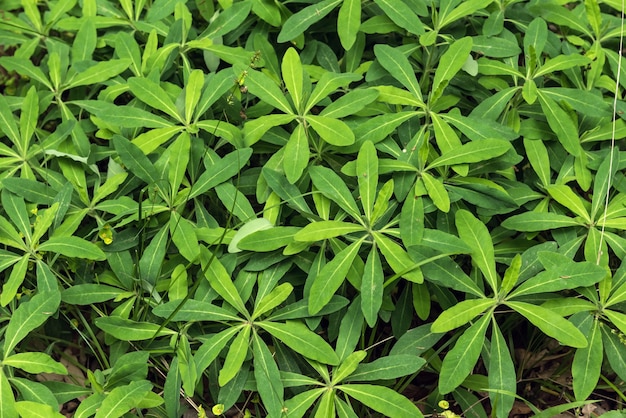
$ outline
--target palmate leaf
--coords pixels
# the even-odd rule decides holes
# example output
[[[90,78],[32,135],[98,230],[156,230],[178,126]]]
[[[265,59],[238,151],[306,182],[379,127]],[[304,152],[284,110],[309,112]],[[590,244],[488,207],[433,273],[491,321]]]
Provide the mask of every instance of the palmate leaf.
[[[410,400],[388,387],[364,384],[345,384],[337,387],[338,389],[376,411],[381,413],[386,416],[397,418],[419,418],[423,417],[422,413]]]

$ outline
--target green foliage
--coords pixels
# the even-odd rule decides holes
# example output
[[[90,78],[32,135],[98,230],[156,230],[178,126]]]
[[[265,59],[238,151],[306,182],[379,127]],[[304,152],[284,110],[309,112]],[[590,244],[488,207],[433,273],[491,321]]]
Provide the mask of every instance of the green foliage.
[[[573,385],[556,388],[568,401],[542,410],[526,400],[535,416],[549,416],[592,402],[601,391],[624,397],[626,313],[626,156],[616,140],[626,136],[623,96],[626,81],[620,54],[620,3],[486,0],[424,2],[417,0],[234,1],[98,0],[44,2],[6,1],[0,26],[0,201],[0,417],[60,416],[59,405],[80,398],[75,417],[180,416],[192,406],[200,416],[215,404],[259,417],[418,417],[442,412],[441,398],[455,399],[451,410],[470,416],[508,417],[529,378],[517,353],[557,346]]]

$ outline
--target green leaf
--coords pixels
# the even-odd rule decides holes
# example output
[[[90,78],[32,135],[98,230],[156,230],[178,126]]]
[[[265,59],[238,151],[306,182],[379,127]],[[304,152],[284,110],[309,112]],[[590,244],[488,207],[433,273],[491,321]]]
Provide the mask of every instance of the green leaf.
[[[223,366],[219,373],[218,383],[222,387],[232,380],[240,371],[247,355],[249,347],[250,341],[251,326],[247,325],[240,325],[241,329],[235,338],[234,338],[225,358]]]
[[[337,32],[342,46],[346,51],[350,50],[355,43],[361,22],[361,0],[344,0],[338,14],[337,25]]]
[[[390,354],[375,360],[369,363],[363,363],[359,365],[354,372],[350,374],[347,380],[351,382],[370,382],[380,380],[396,379],[400,377],[411,375],[419,371],[426,363],[424,359],[415,355],[401,354],[394,355]]]
[[[335,118],[339,118],[351,115],[359,111],[372,102],[380,95],[376,89],[368,89],[360,88],[351,91],[338,99],[326,107],[320,112],[320,116]],[[325,73],[322,77],[323,79],[326,74],[337,74],[331,73]],[[319,81],[314,92],[315,93],[320,82]]]
[[[197,349],[194,355],[194,362],[196,366],[198,375],[201,375],[217,357],[225,346],[226,346],[236,332],[239,331],[240,327],[229,327],[209,338]]]
[[[200,253],[200,249],[195,232],[197,227],[191,222],[183,217],[177,212],[172,212],[169,223],[169,230],[172,240],[180,252],[180,253],[188,262],[195,262]]]
[[[547,119],[549,126],[556,135],[559,141],[563,146],[567,152],[577,157],[581,155],[582,149],[579,139],[578,133],[578,129],[574,122],[567,112],[560,107],[555,101],[550,98],[540,90],[538,90],[538,95],[541,107]]]
[[[573,324],[562,317],[545,308],[527,303],[514,301],[507,301],[506,304],[511,308],[515,310],[522,315],[547,335],[558,340],[561,344],[577,348],[582,348],[587,346],[587,341],[585,337]]]
[[[294,235],[301,229],[298,227],[286,227],[278,226],[254,232],[242,238],[237,245],[239,249],[260,252],[273,251],[289,244],[294,241]]]
[[[289,399],[285,403],[285,409],[289,411],[289,417],[298,418],[302,418],[307,412],[313,403],[328,390],[325,388],[316,388],[300,393]]]
[[[20,139],[21,137],[19,129],[17,124],[4,95],[0,95],[0,129],[18,148],[18,149],[22,154],[26,152],[26,149],[23,145]]]
[[[291,16],[285,21],[277,39],[279,43],[287,42],[294,39],[308,29],[313,24],[320,20],[330,13],[336,6],[340,4],[342,0],[324,0],[306,7]]]
[[[374,327],[378,317],[378,313],[383,303],[383,296],[384,274],[379,254],[374,245],[368,255],[365,265],[361,287],[361,308],[365,319],[370,327]]]
[[[360,363],[364,360],[367,355],[367,352],[363,350],[352,352],[346,359],[345,358],[337,369],[333,371],[332,378],[332,383],[336,384],[342,381],[354,372]]]
[[[375,2],[394,23],[411,33],[416,35],[420,35],[424,33],[424,27],[420,19],[410,7],[402,1],[380,0],[375,0]]]
[[[322,268],[320,272],[316,275],[310,290],[309,299],[309,313],[313,315],[319,312],[331,299],[334,294],[344,281],[353,262],[357,255],[361,245],[365,238],[363,237],[336,254],[334,258]]]
[[[353,132],[355,137],[359,139],[360,142],[371,141],[376,144],[388,137],[391,133],[395,131],[397,127],[406,121],[418,115],[418,113],[413,111],[408,111],[404,112],[396,112],[388,113],[378,116],[368,118],[368,120],[361,124],[355,127]]]
[[[243,148],[232,152],[220,159],[214,162],[207,168],[205,172],[201,174],[192,187],[189,197],[189,199],[199,196],[203,194],[212,188],[236,175],[247,162],[252,154],[252,148]]]
[[[308,113],[313,106],[325,99],[339,88],[348,86],[349,84],[362,78],[360,75],[351,73],[344,73],[324,72],[319,79],[307,102],[304,113]],[[323,112],[319,115],[321,116],[337,118],[340,116],[334,115],[328,115]],[[351,92],[338,99],[338,101],[353,92]]]
[[[106,285],[93,283],[95,284],[82,284],[74,285],[62,291],[61,298],[63,302],[73,305],[86,305],[94,303],[99,303],[114,299],[124,292],[121,289]]]
[[[313,242],[345,235],[356,232],[360,232],[364,231],[363,226],[356,224],[340,221],[331,220],[329,221],[324,221],[314,222],[307,225],[295,234],[294,240],[302,242]]]
[[[254,370],[255,381],[257,382],[257,389],[269,416],[280,416],[284,406],[284,390],[283,385],[278,367],[270,350],[265,342],[255,333],[253,337],[253,348]]]
[[[492,299],[468,299],[458,303],[441,313],[432,324],[431,327],[432,332],[437,333],[443,333],[459,327],[467,323],[488,309],[494,306],[497,302]]]
[[[400,224],[400,231],[402,242],[406,248],[412,245],[416,245],[421,242],[424,230],[424,214],[423,199],[411,193],[410,192],[403,204],[401,211]]]
[[[471,37],[464,37],[453,42],[441,57],[438,65],[435,71],[432,90],[433,92],[437,90],[443,82],[450,81],[462,68],[471,52],[473,43]]]
[[[430,281],[458,291],[474,295],[480,298],[485,298],[484,293],[468,275],[464,273],[457,263],[449,257],[445,257],[426,263],[420,267],[425,277]],[[409,253],[413,254],[415,250],[419,251],[423,246],[409,248]],[[423,251],[425,254],[429,251]]]
[[[4,282],[2,286],[2,291],[0,295],[0,306],[4,307],[8,305],[15,297],[26,276],[28,268],[30,262],[30,258],[28,254],[23,255],[13,267],[9,276]]]
[[[131,92],[141,101],[154,108],[160,110],[178,120],[182,122],[182,119],[179,114],[176,106],[170,98],[168,94],[159,84],[154,82],[147,78],[130,77],[127,82]]]
[[[25,302],[21,302],[17,308],[13,312],[5,331],[4,346],[4,356],[9,355],[18,343],[26,337],[30,332],[38,327],[42,324],[51,316],[55,314],[60,303],[60,297],[58,292],[43,292],[38,293],[29,300]]]
[[[367,141],[362,144],[356,160],[356,166],[361,204],[366,218],[372,222],[372,213],[378,182],[378,163],[376,147],[369,141]]]
[[[437,167],[479,162],[494,158],[502,155],[511,149],[511,145],[508,141],[497,139],[485,139],[483,140],[469,142],[451,150],[444,152],[442,156],[437,158],[430,163],[426,169],[427,170]]]
[[[103,251],[96,245],[79,237],[71,236],[65,237],[54,237],[50,238],[45,242],[40,245],[37,249],[38,252],[54,252],[69,257],[82,258],[92,260],[105,260],[106,257]]]
[[[129,59],[115,59],[106,61],[99,62],[86,69],[81,69],[81,72],[75,71],[74,76],[69,78],[69,79],[63,87],[64,90],[81,86],[85,86],[99,84],[116,76],[128,68],[131,62]]]
[[[354,398],[368,407],[387,416],[398,418],[422,418],[423,416],[421,412],[413,402],[397,392],[387,387],[365,384],[345,384],[337,387],[341,391]]]
[[[495,406],[497,416],[509,416],[515,400],[516,386],[516,372],[509,348],[495,320],[494,319],[492,330],[491,346],[488,370],[488,376],[489,388],[496,390],[490,392],[491,403]]]
[[[544,213],[534,212],[526,212],[519,215],[512,216],[504,220],[501,225],[505,228],[518,231],[529,232],[535,232],[559,228],[584,225],[580,222],[567,216],[549,212]]]
[[[471,249],[470,253],[474,262],[479,268],[492,289],[496,292],[498,285],[498,277],[496,272],[494,251],[492,239],[486,226],[468,211],[464,210],[456,211],[455,222],[460,237]]]
[[[355,141],[355,135],[349,127],[344,122],[337,119],[321,116],[307,115],[306,120],[324,141],[332,145],[339,146],[345,146],[353,144]]]
[[[501,37],[483,36],[473,36],[472,39],[473,43],[472,47],[472,51],[487,57],[498,58],[505,58],[520,55],[521,51],[516,41]],[[518,71],[509,67],[506,71],[510,73],[520,73]],[[499,68],[503,68],[508,67],[505,65],[498,65]]]
[[[458,3],[454,2],[451,4],[459,4],[457,7],[450,11],[447,10],[439,15],[439,21],[438,30],[457,20],[463,17],[468,16],[481,9],[485,8],[494,1],[492,0],[468,0],[466,1],[462,1]]]
[[[183,303],[181,300],[176,300],[156,306],[152,311],[155,315],[164,318],[169,318],[173,314],[170,320],[175,321],[187,322],[202,321],[222,322],[229,321],[242,321],[242,318],[235,315],[229,310],[220,307],[207,302],[193,299],[189,299]],[[181,302],[184,305],[179,309]]]
[[[97,45],[97,31],[94,23],[94,19],[85,19],[72,46],[72,63],[78,62],[91,59]],[[115,39],[115,51],[118,57],[129,60],[131,69],[135,76],[141,76],[142,72],[141,67],[141,53],[139,45],[131,33],[119,31]]]
[[[527,157],[531,166],[538,176],[544,187],[549,185],[551,182],[551,176],[550,163],[547,149],[543,141],[524,138],[523,142]]]
[[[601,331],[599,321],[588,314],[583,324],[579,328],[586,335],[588,342],[587,346],[576,350],[572,364],[572,368],[573,388],[576,399],[582,401],[587,400],[597,386],[600,377],[603,358],[603,344]]]
[[[7,378],[3,369],[0,369],[0,416],[8,418],[17,418],[18,414],[17,410],[15,406],[16,403],[12,388]]]
[[[261,299],[255,307],[253,314],[253,319],[258,317],[263,314],[270,311],[281,304],[289,297],[293,290],[293,286],[289,283],[282,283]]]
[[[157,282],[165,257],[167,249],[167,245],[169,234],[169,224],[164,224],[146,247],[142,254],[137,267],[139,277],[143,280],[153,285]]]
[[[565,207],[570,210],[576,215],[584,219],[588,224],[592,223],[587,207],[579,196],[573,192],[569,186],[562,184],[558,185],[549,185],[545,188],[552,198]]]
[[[203,38],[212,39],[226,34],[235,30],[242,25],[242,24],[248,16],[252,6],[250,2],[239,2],[235,3],[232,3],[210,23],[209,27],[198,37]]]
[[[86,101],[79,101],[73,102],[76,104],[95,114],[101,119],[111,121],[117,126],[131,128],[158,128],[171,127],[172,123],[161,117],[153,114],[151,112],[132,106],[119,106],[103,101]]]
[[[477,361],[484,343],[485,335],[488,325],[492,315],[483,315],[460,336],[455,345],[446,355],[441,366],[441,371],[439,377],[439,390],[441,394],[446,394],[451,392],[459,386],[467,377],[473,369]]]
[[[299,56],[296,50],[291,47],[284,53],[282,64],[282,73],[284,82],[288,92],[290,93],[292,101],[295,107],[300,110],[304,104],[304,87],[303,83],[304,75],[302,64]]]
[[[158,324],[149,322],[141,322],[114,316],[95,318],[94,323],[96,326],[112,336],[122,341],[137,341],[148,340],[157,337],[175,335],[175,331],[162,327]]]
[[[415,72],[404,53],[387,45],[378,44],[374,46],[374,52],[380,64],[384,68],[416,97],[422,103],[423,99],[420,86],[415,75]]]
[[[252,11],[263,20],[271,25],[278,28],[281,24],[281,17],[280,10],[274,2],[270,0],[252,0]]]
[[[24,75],[41,83],[50,90],[55,91],[52,85],[41,69],[33,64],[30,60],[13,56],[4,56],[0,58],[0,65],[9,71],[14,71],[21,75]]]
[[[428,195],[432,200],[436,207],[443,212],[447,213],[450,209],[450,199],[448,194],[441,180],[435,178],[427,172],[422,172],[421,178],[427,191]]]
[[[7,189],[3,189],[1,195],[2,208],[5,210],[10,219],[24,237],[26,237],[26,242],[30,244],[31,238],[31,224],[29,218],[29,214],[24,199],[20,196],[8,191]]]
[[[39,98],[35,87],[33,86],[28,91],[22,104],[20,118],[20,137],[21,141],[17,142],[16,145],[21,155],[26,155],[32,135],[35,131],[37,125],[39,114]],[[0,113],[0,121],[2,117]]]
[[[279,341],[283,343],[295,351],[306,357],[327,365],[339,365],[339,359],[328,343],[322,337],[311,331],[304,325],[298,322],[293,322],[281,323],[275,322],[261,321],[255,323],[271,334]]]
[[[38,418],[62,418],[65,416],[58,412],[51,406],[32,401],[19,401],[15,403],[15,407],[17,411],[21,417]]]
[[[573,54],[567,55],[559,55],[551,59],[549,59],[532,75],[535,78],[574,67],[587,65],[591,62],[590,58],[581,55]]]
[[[207,76],[206,81],[206,85],[197,105],[195,108],[194,119],[196,121],[201,118],[216,101],[229,90],[236,86],[233,78],[232,69],[226,69],[217,73],[213,73]]]
[[[360,212],[354,199],[348,188],[341,178],[333,171],[325,167],[319,166],[314,166],[309,168],[309,173],[315,187],[324,195],[336,203],[347,213],[356,219],[360,219]]]
[[[202,269],[205,277],[209,282],[214,290],[227,302],[241,313],[247,316],[247,310],[243,301],[228,272],[218,258],[212,255],[206,247],[201,247],[201,257],[200,257]]]
[[[578,112],[586,116],[593,117],[609,117],[612,110],[610,104],[603,100],[602,96],[593,92],[573,88],[555,87],[541,89],[542,94],[558,103],[565,102]]]
[[[292,114],[294,113],[289,102],[274,81],[266,75],[257,71],[248,71],[245,81],[245,85],[248,87],[249,91],[263,101],[287,114]]]
[[[68,372],[62,364],[52,359],[48,354],[41,352],[35,353],[31,352],[19,353],[5,357],[2,361],[3,365],[6,365],[18,368],[32,374],[47,373],[51,373],[63,375],[67,375]]]
[[[292,184],[299,180],[308,164],[310,156],[309,147],[309,142],[307,132],[302,124],[298,124],[291,135],[285,147],[283,163],[285,174],[289,182]]]
[[[118,387],[112,390],[102,402],[96,413],[95,418],[117,418],[121,417],[132,409],[136,407],[152,388],[152,384],[146,380],[138,380],[127,385]]]
[[[415,262],[403,248],[391,239],[378,232],[374,232],[373,234],[377,245],[387,262],[394,272],[407,280],[416,283],[423,283],[423,276],[421,271]]]

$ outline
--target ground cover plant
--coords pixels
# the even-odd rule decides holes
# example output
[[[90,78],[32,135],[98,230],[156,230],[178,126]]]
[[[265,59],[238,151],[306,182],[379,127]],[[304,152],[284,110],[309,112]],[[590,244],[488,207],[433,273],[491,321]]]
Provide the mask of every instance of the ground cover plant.
[[[501,0],[336,0],[281,2],[269,0],[119,0],[3,0],[0,25],[0,417],[244,416],[249,417],[392,417],[623,416],[626,382],[626,179],[624,94],[626,74],[621,56],[623,25],[621,1]]]

